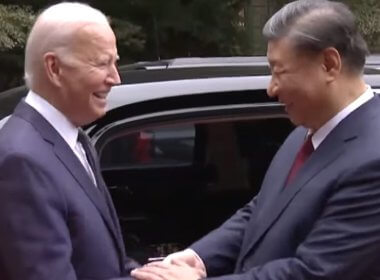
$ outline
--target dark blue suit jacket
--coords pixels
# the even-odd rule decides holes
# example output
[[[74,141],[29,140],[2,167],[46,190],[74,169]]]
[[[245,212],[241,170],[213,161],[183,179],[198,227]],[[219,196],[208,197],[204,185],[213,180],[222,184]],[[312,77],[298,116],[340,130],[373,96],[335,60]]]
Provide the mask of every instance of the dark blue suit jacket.
[[[102,178],[96,188],[80,162],[65,141],[43,117],[31,107],[22,101],[17,107],[13,115],[0,131],[0,279],[9,280],[44,280],[109,279],[127,276],[130,269],[137,265],[126,256],[118,220],[110,197]],[[94,172],[99,173],[99,165]]]
[[[367,280],[380,279],[379,257],[380,253],[380,97],[376,96],[353,112],[336,127],[313,153],[290,184],[284,185],[292,163],[305,138],[306,129],[299,127],[291,134],[276,154],[267,172],[260,192],[256,197],[221,226],[191,246],[198,253],[205,263],[209,279],[232,280],[310,280],[317,279],[350,280]]]

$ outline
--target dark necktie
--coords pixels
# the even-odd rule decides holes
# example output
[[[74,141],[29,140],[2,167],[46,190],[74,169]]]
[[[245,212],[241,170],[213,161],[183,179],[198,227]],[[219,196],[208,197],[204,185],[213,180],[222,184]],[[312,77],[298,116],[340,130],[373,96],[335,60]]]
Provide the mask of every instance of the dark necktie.
[[[88,162],[95,177],[96,183],[97,185],[99,182],[99,177],[98,179],[99,174],[97,174],[96,158],[95,157],[94,151],[92,151],[92,149],[90,141],[88,137],[82,129],[79,129],[78,134],[78,140],[81,144],[85,153],[87,161]]]
[[[104,198],[107,205],[108,211],[113,221],[114,225],[118,238],[119,245],[121,250],[120,252],[122,256],[122,269],[124,269],[124,264],[126,259],[126,255],[124,249],[124,245],[120,228],[117,215],[113,205],[112,199],[102,178],[100,167],[98,162],[98,158],[96,152],[91,143],[89,138],[82,129],[79,129],[78,136],[78,140],[82,145],[84,150],[85,150],[88,161],[94,173],[97,183],[98,188],[102,194]]]
[[[299,151],[294,161],[289,173],[286,181],[286,185],[290,183],[294,178],[298,172],[301,167],[314,150],[314,148],[311,139],[313,134],[309,134],[303,145]]]

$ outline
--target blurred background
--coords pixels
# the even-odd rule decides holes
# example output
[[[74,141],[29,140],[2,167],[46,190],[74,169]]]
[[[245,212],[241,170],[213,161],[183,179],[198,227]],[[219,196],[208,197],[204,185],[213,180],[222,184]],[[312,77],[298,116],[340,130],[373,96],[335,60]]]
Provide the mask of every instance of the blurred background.
[[[268,18],[280,7],[290,1],[282,0],[94,0],[92,1],[83,1],[101,10],[109,16],[118,40],[118,49],[121,60],[120,65],[139,61],[166,59],[177,57],[234,56],[265,55],[266,45],[261,34],[261,29]],[[0,0],[0,92],[13,87],[23,84],[23,68],[25,40],[36,15],[44,8],[50,5],[61,1],[35,0]],[[351,7],[357,16],[361,30],[369,45],[371,53],[380,53],[380,0],[341,0]]]

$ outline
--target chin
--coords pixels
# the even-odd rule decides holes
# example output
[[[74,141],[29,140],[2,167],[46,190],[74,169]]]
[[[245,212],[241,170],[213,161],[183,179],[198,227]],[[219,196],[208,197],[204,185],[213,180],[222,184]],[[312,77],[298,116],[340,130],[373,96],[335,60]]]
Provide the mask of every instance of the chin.
[[[290,115],[289,114],[289,118],[292,123],[296,126],[300,125],[300,122],[296,119],[298,118],[295,118]]]
[[[106,106],[93,106],[91,109],[92,116],[98,118],[99,118],[105,115],[106,113]]]

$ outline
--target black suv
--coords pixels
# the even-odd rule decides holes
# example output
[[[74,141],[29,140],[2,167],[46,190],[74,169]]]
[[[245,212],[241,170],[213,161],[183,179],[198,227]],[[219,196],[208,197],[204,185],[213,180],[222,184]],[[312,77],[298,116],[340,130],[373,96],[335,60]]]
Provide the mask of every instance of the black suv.
[[[237,58],[185,58],[120,66],[122,84],[112,89],[109,96],[109,108],[106,116],[85,128],[98,151],[105,180],[111,192],[119,217],[125,239],[127,253],[143,263],[150,257],[162,256],[185,247],[219,225],[248,201],[258,192],[265,172],[274,154],[293,128],[281,104],[266,95],[266,88],[270,81],[270,71],[265,57],[237,57]],[[375,90],[380,88],[380,71],[368,67],[363,77]],[[0,94],[0,112],[3,104],[11,104],[9,96],[15,96],[15,93]],[[1,98],[6,96],[8,103],[2,103]]]

